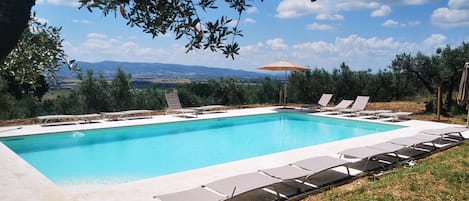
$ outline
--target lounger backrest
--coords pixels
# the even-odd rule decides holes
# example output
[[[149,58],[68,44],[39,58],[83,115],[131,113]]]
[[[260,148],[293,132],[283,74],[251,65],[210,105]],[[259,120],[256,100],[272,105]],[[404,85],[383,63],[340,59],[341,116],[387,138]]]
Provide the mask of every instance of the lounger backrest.
[[[322,94],[321,98],[319,99],[318,104],[322,106],[327,106],[331,99],[333,95],[331,94]]]
[[[169,109],[182,109],[182,107],[179,100],[177,93],[168,93],[170,94],[165,94],[165,96],[168,106]]]
[[[369,98],[369,96],[357,96],[357,97],[352,106],[351,109],[358,110],[364,110],[368,102]]]
[[[342,100],[342,101],[334,107],[337,109],[344,109],[351,105],[353,102],[353,100]]]

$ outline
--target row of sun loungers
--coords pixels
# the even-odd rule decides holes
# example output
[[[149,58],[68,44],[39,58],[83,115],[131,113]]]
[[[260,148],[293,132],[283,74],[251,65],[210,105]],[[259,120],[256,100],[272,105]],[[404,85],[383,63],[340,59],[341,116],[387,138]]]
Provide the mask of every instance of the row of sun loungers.
[[[433,153],[441,147],[448,147],[459,143],[466,140],[461,133],[468,130],[468,128],[460,127],[449,127],[440,129],[425,130],[417,134],[407,137],[394,138],[378,144],[352,148],[339,152],[339,158],[328,156],[323,156],[313,157],[286,165],[274,168],[260,170],[256,172],[238,175],[218,180],[189,190],[164,195],[160,195],[153,197],[163,201],[180,201],[189,199],[197,201],[211,201],[226,200],[234,198],[241,198],[238,200],[259,200],[255,199],[244,198],[244,196],[270,196],[271,198],[266,200],[278,200],[287,199],[293,196],[326,186],[331,185],[336,182],[347,181],[355,176],[350,173],[350,169],[354,169],[359,170],[366,174],[370,171],[384,168],[417,158],[423,155]],[[352,157],[359,160],[354,162],[350,160]],[[331,172],[324,176],[320,176],[326,172]],[[455,137],[459,140],[451,139]],[[370,165],[372,163],[376,164],[374,166]]]
[[[347,116],[352,117],[363,116],[372,119],[390,118],[390,121],[398,121],[401,117],[406,116],[412,115],[412,112],[393,112],[390,110],[364,110],[369,100],[370,96],[357,96],[355,100],[348,100],[344,99],[335,106],[327,106],[329,103],[333,95],[331,94],[323,94],[319,100],[317,105],[311,105],[303,106],[302,110],[306,108],[312,109],[315,111],[324,112],[328,112],[328,114],[347,114]],[[350,104],[352,106],[349,108]]]
[[[37,118],[39,119],[42,126],[67,125],[75,124],[80,123],[91,123],[95,122],[94,120],[103,118],[110,121],[125,120],[135,119],[150,118],[152,117],[152,110],[126,110],[128,111],[110,112],[103,112],[99,114],[68,115],[52,115],[38,116]],[[222,105],[210,105],[198,107],[186,108],[182,108],[177,93],[171,93],[166,95],[166,100],[168,105],[168,109],[165,114],[168,113],[172,113],[183,114],[183,116],[188,117],[187,114],[192,114],[192,117],[196,117],[201,114],[211,111],[219,111],[226,112],[226,106]]]
[[[182,115],[187,117],[191,117],[186,115],[191,113],[192,117],[196,117],[200,114],[207,113],[205,112],[212,111],[219,111],[226,112],[226,106],[222,105],[209,105],[197,107],[183,108],[180,102],[178,95],[175,93],[169,93],[164,95],[168,104],[168,110],[166,110],[166,114],[171,113],[182,114]]]

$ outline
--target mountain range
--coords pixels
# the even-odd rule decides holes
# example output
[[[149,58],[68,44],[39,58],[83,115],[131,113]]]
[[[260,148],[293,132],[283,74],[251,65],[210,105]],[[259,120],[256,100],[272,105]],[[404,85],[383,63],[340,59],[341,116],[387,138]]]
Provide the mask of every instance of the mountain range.
[[[87,62],[77,61],[76,63],[80,68],[81,72],[85,73],[88,69],[92,69],[95,75],[101,74],[108,79],[112,79],[117,71],[118,66],[125,72],[132,75],[133,80],[161,79],[172,80],[180,79],[197,80],[205,80],[224,77],[225,78],[231,77],[236,78],[239,80],[257,80],[262,79],[267,76],[274,78],[279,77],[274,74],[262,73],[240,70],[212,67],[201,66],[157,63],[127,62],[108,61],[98,62]],[[75,72],[69,71],[67,67],[64,67],[58,72],[58,76],[64,78],[76,78],[79,73]]]

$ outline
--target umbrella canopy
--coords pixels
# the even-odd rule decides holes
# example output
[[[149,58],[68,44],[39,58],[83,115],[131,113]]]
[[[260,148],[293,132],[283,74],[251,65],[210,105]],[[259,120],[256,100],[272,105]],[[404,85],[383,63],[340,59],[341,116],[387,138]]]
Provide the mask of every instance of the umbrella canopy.
[[[299,65],[286,61],[278,61],[273,63],[259,67],[258,69],[264,70],[277,71],[285,71],[285,75],[284,92],[283,99],[284,97],[284,107],[286,107],[287,91],[287,71],[306,71],[311,69],[307,67]]]
[[[466,108],[468,109],[468,114],[466,126],[469,126],[469,71],[469,62],[466,62],[463,70],[460,82],[459,90],[457,100],[458,104],[462,105],[466,104]]]
[[[310,70],[310,68],[292,63],[287,61],[280,61],[259,67],[258,69],[264,70],[279,71],[303,71]]]

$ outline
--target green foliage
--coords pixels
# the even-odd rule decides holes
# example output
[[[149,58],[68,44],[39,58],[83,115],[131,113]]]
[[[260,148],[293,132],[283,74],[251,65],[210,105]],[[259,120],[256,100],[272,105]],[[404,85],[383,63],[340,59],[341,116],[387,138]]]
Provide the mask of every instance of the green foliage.
[[[106,17],[110,12],[115,14],[119,12],[121,16],[127,20],[127,25],[139,27],[146,33],[150,34],[154,37],[166,34],[168,32],[173,32],[176,39],[186,38],[189,42],[185,45],[187,52],[197,49],[208,49],[211,51],[221,51],[227,58],[230,57],[234,59],[235,55],[239,54],[240,47],[235,41],[235,37],[243,36],[238,28],[238,24],[242,15],[250,5],[246,0],[227,0],[223,1],[211,0],[198,0],[200,1],[184,0],[177,1],[163,0],[154,1],[146,0],[79,0],[81,7],[86,7],[90,12],[94,9],[100,9]],[[232,10],[233,17],[229,17],[224,15],[217,17],[209,16],[209,12],[215,12],[220,5]],[[233,26],[233,22],[237,23]]]
[[[77,70],[73,60],[69,61],[65,53],[61,44],[63,40],[60,37],[60,30],[62,29],[37,22],[33,16],[29,23],[29,26],[24,31],[17,45],[6,58],[4,62],[0,64],[0,76],[8,81],[8,91],[19,100],[24,95],[30,94],[39,98],[43,96],[48,89],[47,80],[55,78],[55,73],[64,65],[68,65],[72,69]]]

